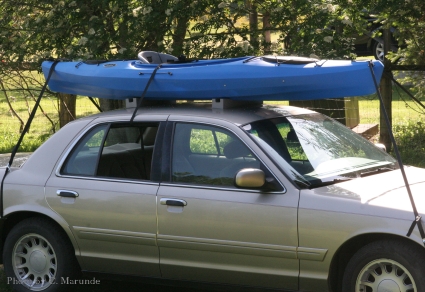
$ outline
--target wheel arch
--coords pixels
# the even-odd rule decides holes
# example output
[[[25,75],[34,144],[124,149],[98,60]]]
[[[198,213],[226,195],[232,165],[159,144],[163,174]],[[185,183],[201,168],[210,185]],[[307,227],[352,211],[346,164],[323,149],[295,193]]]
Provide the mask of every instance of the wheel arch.
[[[337,292],[341,291],[342,285],[342,280],[344,273],[346,267],[349,261],[354,254],[361,248],[366,245],[376,241],[384,240],[403,241],[414,246],[420,246],[418,243],[406,237],[393,234],[379,233],[370,233],[358,235],[348,240],[337,250],[332,259],[329,270],[328,284],[331,292]],[[423,249],[423,250],[425,254],[425,249]]]
[[[78,256],[79,252],[79,248],[74,236],[65,221],[61,220],[61,217],[57,218],[53,218],[45,214],[32,211],[16,211],[5,216],[2,220],[1,238],[0,245],[0,255],[4,254],[3,253],[3,249],[6,238],[9,233],[15,225],[24,220],[29,218],[36,217],[43,218],[50,221],[54,224],[62,231],[73,247],[75,251],[75,255]],[[4,257],[0,256],[0,264],[3,264],[3,258]]]

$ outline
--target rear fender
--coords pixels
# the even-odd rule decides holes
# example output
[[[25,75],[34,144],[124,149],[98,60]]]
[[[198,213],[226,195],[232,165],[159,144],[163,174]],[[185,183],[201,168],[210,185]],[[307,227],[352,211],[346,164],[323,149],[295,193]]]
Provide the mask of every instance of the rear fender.
[[[5,209],[3,218],[1,218],[0,223],[0,228],[1,234],[4,238],[1,239],[2,245],[7,235],[4,231],[8,232],[9,231],[2,228],[7,226],[9,230],[14,226],[8,226],[8,220],[14,221],[18,220],[18,222],[22,219],[29,217],[36,217],[36,216],[48,218],[60,226],[64,231],[68,237],[75,251],[77,258],[80,256],[80,249],[73,233],[66,221],[60,216],[49,208],[44,206],[22,205],[18,205],[16,206],[12,206]]]

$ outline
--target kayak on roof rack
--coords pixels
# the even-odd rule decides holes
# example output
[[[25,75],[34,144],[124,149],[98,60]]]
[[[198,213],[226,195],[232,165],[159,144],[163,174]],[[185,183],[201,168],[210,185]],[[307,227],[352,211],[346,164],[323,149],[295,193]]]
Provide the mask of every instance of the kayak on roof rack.
[[[174,99],[201,100],[220,98],[239,100],[305,100],[366,95],[376,91],[369,67],[371,63],[378,82],[384,69],[380,61],[322,60],[290,56],[267,56],[204,60],[189,60],[155,52],[140,52],[138,60],[96,61],[87,61],[79,62],[63,61],[58,63],[48,84],[51,91],[57,92],[102,98],[115,99],[123,99],[140,97],[156,68],[161,64],[145,95],[145,99],[152,100],[170,100]],[[46,61],[42,63],[43,73],[47,76],[53,61]]]

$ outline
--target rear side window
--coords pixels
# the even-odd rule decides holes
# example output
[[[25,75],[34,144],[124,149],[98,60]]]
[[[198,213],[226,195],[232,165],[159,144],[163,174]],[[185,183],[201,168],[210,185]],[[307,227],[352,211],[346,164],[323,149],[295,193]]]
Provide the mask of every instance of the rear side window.
[[[69,175],[73,175],[94,176],[96,172],[97,160],[103,144],[106,133],[108,129],[108,125],[102,125],[94,128],[82,138],[72,151],[61,170],[61,174]]]
[[[93,128],[79,141],[70,154],[61,170],[61,174],[68,175],[113,178],[132,179],[149,180],[150,176],[153,152],[159,123],[138,123],[136,124],[107,124],[98,126]]]

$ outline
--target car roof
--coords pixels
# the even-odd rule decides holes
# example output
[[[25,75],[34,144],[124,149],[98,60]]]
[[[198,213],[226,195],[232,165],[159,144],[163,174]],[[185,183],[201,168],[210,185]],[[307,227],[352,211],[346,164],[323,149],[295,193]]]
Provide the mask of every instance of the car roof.
[[[290,116],[302,114],[310,114],[316,112],[309,110],[292,106],[274,105],[250,105],[227,108],[222,109],[218,108],[213,108],[211,102],[187,102],[185,103],[163,104],[152,105],[152,104],[143,106],[138,109],[136,116],[147,115],[162,115],[166,116],[173,115],[184,116],[201,117],[224,120],[236,124],[241,125],[260,120],[285,116]],[[116,110],[105,112],[88,117],[103,118],[110,118],[123,120],[128,117],[129,122],[135,108],[128,108],[126,109]]]

